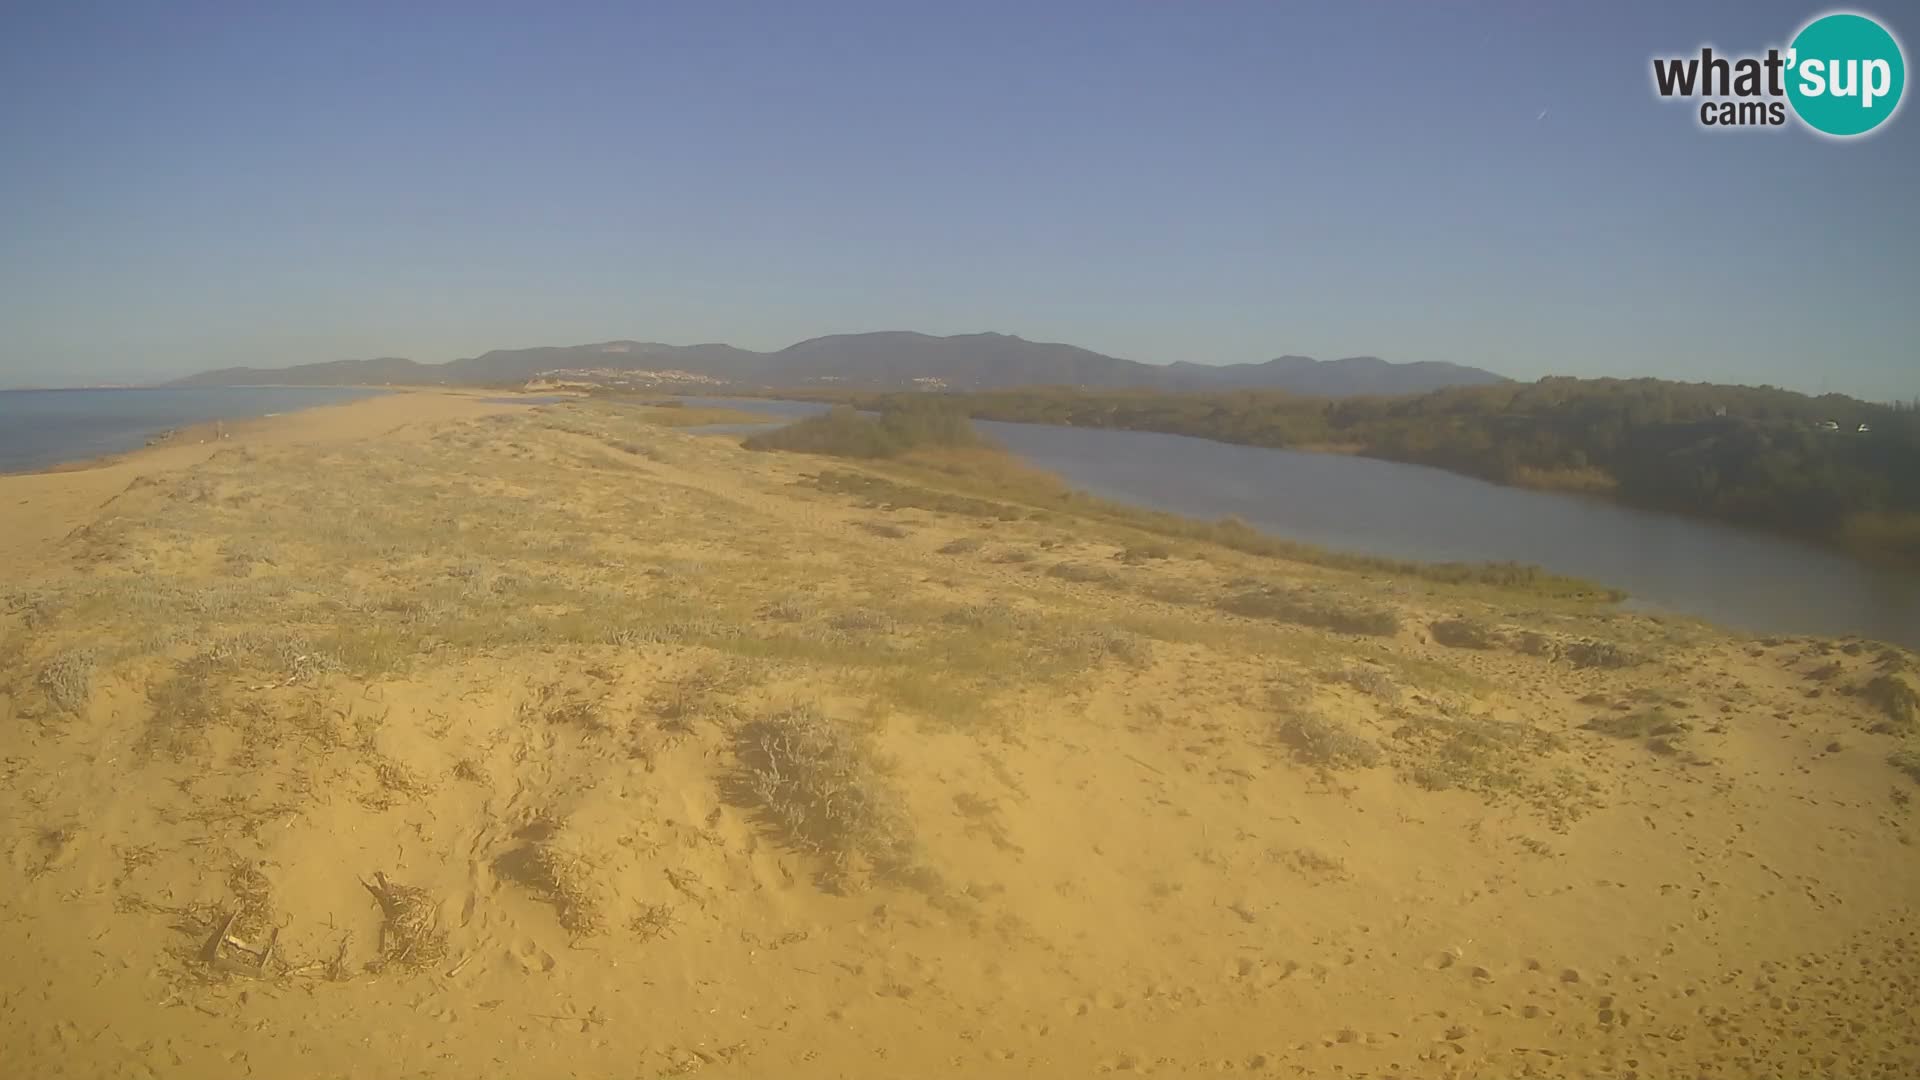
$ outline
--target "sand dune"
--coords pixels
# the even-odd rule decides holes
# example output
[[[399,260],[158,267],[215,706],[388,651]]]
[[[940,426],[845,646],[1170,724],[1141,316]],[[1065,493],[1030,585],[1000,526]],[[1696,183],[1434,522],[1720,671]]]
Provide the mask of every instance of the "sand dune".
[[[0,479],[9,516],[0,635],[0,816],[10,825],[0,883],[0,1076],[1059,1076],[1116,1073],[1377,1077],[1920,1076],[1920,863],[1914,852],[1920,661],[1873,643],[1767,639],[1482,591],[1345,574],[1183,542],[1159,552],[1126,530],[1017,506],[998,514],[872,506],[819,485],[823,459],[748,452],[617,406],[504,407],[424,392],[283,417],[225,442],[162,448],[98,470]],[[1384,612],[1371,634],[1303,626],[1298,610]]]

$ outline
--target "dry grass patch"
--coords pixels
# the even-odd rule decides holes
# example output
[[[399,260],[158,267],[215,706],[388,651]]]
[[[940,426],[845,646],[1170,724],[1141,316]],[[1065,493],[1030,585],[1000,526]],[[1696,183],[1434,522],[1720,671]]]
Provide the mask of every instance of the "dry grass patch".
[[[383,755],[374,755],[371,765],[378,788],[362,801],[383,809],[400,799],[419,799],[432,794],[437,787],[430,778],[409,764]]]
[[[827,619],[827,625],[837,631],[848,634],[887,635],[899,630],[899,621],[888,613],[872,609],[857,608],[836,613]]]
[[[1116,575],[1107,568],[1082,564],[1068,561],[1056,563],[1048,567],[1045,572],[1047,576],[1071,582],[1094,584],[1111,584],[1117,580]]]
[[[1339,683],[1383,702],[1391,704],[1399,702],[1402,695],[1401,687],[1387,672],[1371,667],[1347,667],[1326,675],[1328,681]]]
[[[641,943],[650,942],[671,935],[678,925],[676,910],[672,905],[663,903],[642,903],[628,922],[628,928]]]
[[[1164,560],[1172,557],[1174,551],[1170,545],[1158,542],[1145,542],[1127,545],[1118,556],[1121,561],[1130,564],[1136,564],[1151,560]]]
[[[739,726],[734,737],[736,769],[730,785],[733,797],[759,811],[765,823],[787,843],[825,859],[827,883],[840,889],[851,885],[864,872],[882,878],[901,875],[911,867],[917,847],[903,796],[893,785],[887,764],[876,755],[868,740],[827,718],[813,706],[801,706]]]
[[[793,597],[783,597],[772,601],[762,606],[756,613],[759,618],[779,622],[798,622],[807,620],[818,613],[818,605],[805,599]]]
[[[227,881],[233,900],[228,912],[232,919],[228,929],[229,934],[248,939],[264,938],[277,924],[271,883],[253,861],[235,857],[230,865]]]
[[[577,937],[589,936],[606,930],[605,904],[598,878],[599,862],[567,839],[554,822],[542,820],[522,829],[517,836],[523,843],[499,858],[494,865],[501,876],[520,884],[554,907],[560,925]]]
[[[1508,642],[1513,650],[1521,654],[1546,659],[1552,659],[1559,654],[1559,645],[1550,637],[1537,631],[1522,630],[1514,633],[1509,637]]]
[[[138,746],[144,754],[164,753],[177,758],[197,751],[208,725],[226,720],[227,708],[218,690],[212,683],[219,670],[218,662],[204,653],[176,666],[172,676],[149,686],[147,693],[150,714]]]
[[[868,508],[886,510],[909,508],[956,515],[1015,522],[1034,515],[1031,511],[999,503],[861,473],[828,469],[805,482],[822,491],[853,496]]]
[[[1438,620],[1429,625],[1434,641],[1446,647],[1485,650],[1497,648],[1504,642],[1496,629],[1478,621],[1462,617]]]
[[[1577,668],[1622,669],[1637,666],[1646,662],[1646,658],[1616,643],[1589,639],[1570,643],[1560,653]]]
[[[1269,851],[1269,859],[1284,865],[1305,877],[1323,881],[1341,881],[1349,879],[1351,875],[1344,859],[1309,848]]]
[[[72,714],[83,712],[91,696],[93,679],[96,667],[96,654],[91,648],[79,648],[58,653],[40,669],[37,682],[49,702],[59,710]]]
[[[1910,733],[1920,728],[1920,693],[1902,676],[1895,674],[1882,674],[1869,681],[1860,690],[1861,696],[1884,715],[1884,719],[1876,722],[1872,730],[1881,733]]]
[[[1273,732],[1280,742],[1290,748],[1296,758],[1306,763],[1329,769],[1343,769],[1369,767],[1379,764],[1381,753],[1379,746],[1359,733],[1347,723],[1301,707],[1289,707],[1285,713],[1274,721]]]
[[[1430,790],[1460,788],[1491,795],[1514,791],[1524,786],[1532,760],[1563,748],[1559,738],[1528,725],[1459,713],[1403,713],[1400,725],[1391,733],[1396,755],[1409,779]]]
[[[1139,670],[1149,667],[1154,659],[1151,642],[1135,634],[1121,630],[1106,628],[1090,631],[1067,638],[1062,643],[1064,649],[1083,653],[1091,663],[1098,663],[1108,659],[1116,660],[1128,667]]]
[[[1347,600],[1334,599],[1300,590],[1263,584],[1220,601],[1218,605],[1222,610],[1235,614],[1343,633],[1376,636],[1391,636],[1399,631],[1400,615],[1390,609]]]
[[[1616,712],[1598,717],[1583,724],[1583,728],[1616,738],[1643,740],[1644,749],[1662,757],[1679,757],[1694,764],[1701,760],[1685,750],[1686,735],[1692,728],[1686,721],[1673,716],[1661,707],[1634,712]]]
[[[426,890],[396,883],[376,871],[375,882],[361,882],[380,906],[383,916],[378,959],[373,966],[379,968],[394,966],[417,968],[438,963],[447,956],[446,934],[439,916],[439,905]]]
[[[1689,730],[1689,725],[1684,721],[1671,715],[1660,707],[1635,712],[1613,712],[1593,719],[1581,725],[1583,729],[1622,739],[1680,736]]]

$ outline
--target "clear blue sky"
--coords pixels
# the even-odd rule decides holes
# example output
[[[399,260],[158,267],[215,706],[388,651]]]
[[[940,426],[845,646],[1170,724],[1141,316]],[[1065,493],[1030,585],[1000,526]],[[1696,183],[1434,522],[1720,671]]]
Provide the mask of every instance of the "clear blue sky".
[[[898,328],[940,333],[999,330],[1151,361],[1250,362],[1285,353],[1457,361],[1513,374],[1642,375],[1776,384],[1884,398],[1920,395],[1920,113],[1911,105],[1868,141],[1826,143],[1799,129],[1707,134],[1685,104],[1654,100],[1650,56],[1783,45],[1816,4],[875,3],[871,4],[104,4],[45,0],[0,9],[0,385],[152,378],[236,363],[273,365],[384,354],[435,362],[494,348],[628,338],[772,348],[821,333]],[[1914,60],[1920,9],[1883,7]]]

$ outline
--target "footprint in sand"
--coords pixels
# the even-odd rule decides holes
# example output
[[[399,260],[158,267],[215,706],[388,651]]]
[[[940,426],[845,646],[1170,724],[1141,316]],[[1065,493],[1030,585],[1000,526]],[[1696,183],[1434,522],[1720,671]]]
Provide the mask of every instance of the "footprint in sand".
[[[465,928],[472,922],[476,912],[478,899],[477,895],[472,890],[464,890],[451,899],[455,901],[452,906],[456,914],[453,921],[455,926],[459,928]]]
[[[528,974],[551,972],[558,962],[553,955],[530,939],[522,939],[509,950],[510,955]]]

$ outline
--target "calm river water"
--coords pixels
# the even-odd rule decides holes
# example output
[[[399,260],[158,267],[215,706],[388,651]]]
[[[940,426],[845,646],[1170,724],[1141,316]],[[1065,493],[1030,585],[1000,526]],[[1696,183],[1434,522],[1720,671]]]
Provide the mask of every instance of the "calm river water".
[[[1753,632],[1864,636],[1920,648],[1920,574],[1876,568],[1814,545],[1695,518],[1643,510],[1587,497],[1500,486],[1432,468],[1362,458],[1232,445],[1179,435],[980,421],[979,430],[1025,460],[1091,493],[1120,501],[1207,519],[1233,515],[1276,535],[1340,550],[1431,561],[1518,561],[1619,588],[1631,595],[1631,607],[1690,615]],[[689,399],[792,418],[821,410],[812,404],[728,399]]]

